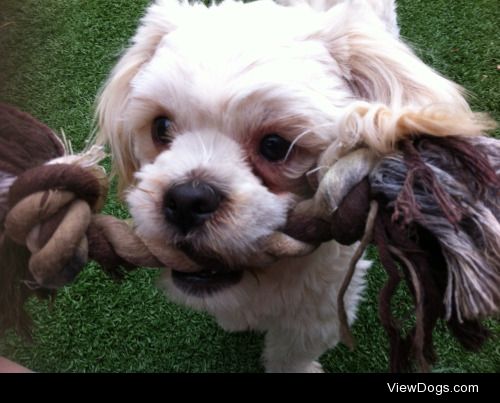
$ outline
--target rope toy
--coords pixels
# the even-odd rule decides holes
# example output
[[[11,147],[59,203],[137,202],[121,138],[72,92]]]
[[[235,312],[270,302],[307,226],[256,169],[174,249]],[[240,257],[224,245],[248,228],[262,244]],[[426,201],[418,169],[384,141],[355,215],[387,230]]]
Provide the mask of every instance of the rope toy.
[[[30,116],[7,105],[0,105],[0,279],[0,332],[12,328],[29,338],[30,319],[23,308],[25,301],[32,293],[43,297],[55,295],[55,290],[72,281],[83,268],[89,259],[97,261],[105,271],[114,277],[121,277],[125,270],[139,266],[159,267],[163,264],[154,257],[125,221],[97,214],[104,202],[107,190],[107,179],[104,171],[97,165],[104,156],[101,150],[95,147],[79,156],[68,156],[64,145],[50,129]]]
[[[107,180],[105,172],[98,164],[105,156],[100,148],[93,147],[79,155],[68,155],[67,148],[50,129],[27,114],[7,105],[0,105],[0,333],[12,327],[20,333],[29,336],[30,320],[23,308],[25,300],[32,294],[43,296],[54,296],[57,289],[72,281],[90,259],[96,261],[111,277],[120,278],[126,271],[139,267],[173,267],[185,271],[199,270],[198,264],[176,249],[145,242],[135,234],[132,227],[126,222],[110,216],[98,214],[104,203],[107,191]],[[268,264],[281,257],[307,254],[314,250],[313,246],[296,240],[283,233],[277,233],[264,241],[265,253],[248,262],[249,266]]]
[[[453,336],[467,349],[477,350],[490,334],[481,324],[480,319],[498,316],[500,309],[500,141],[486,137],[436,137],[421,135],[410,139],[401,140],[397,146],[398,152],[379,158],[368,148],[360,148],[335,161],[321,177],[319,187],[313,199],[299,204],[288,221],[286,232],[301,240],[311,243],[333,239],[346,245],[361,240],[339,294],[338,303],[343,339],[348,346],[352,346],[353,340],[348,327],[343,298],[357,262],[370,242],[377,248],[380,260],[388,275],[388,281],[380,292],[379,315],[390,341],[390,367],[393,372],[411,371],[415,362],[421,371],[428,371],[436,358],[432,343],[432,332],[439,318],[444,319]],[[404,337],[401,322],[392,313],[391,303],[398,285],[404,277],[412,296],[415,310],[415,325]]]
[[[465,347],[476,348],[484,342],[488,332],[480,325],[480,319],[498,314],[500,302],[500,242],[499,205],[500,141],[485,137],[463,138],[457,136],[442,138],[421,135],[398,143],[396,152],[381,156],[366,148],[358,148],[339,158],[328,159],[328,149],[313,187],[317,189],[314,198],[302,203],[290,214],[286,228],[263,241],[261,254],[249,258],[248,267],[265,265],[281,257],[308,254],[323,242],[334,239],[345,245],[360,241],[339,294],[339,314],[343,339],[350,346],[352,342],[342,300],[357,262],[370,242],[376,246],[389,278],[381,292],[379,309],[381,321],[389,336],[391,351],[390,366],[393,371],[410,371],[415,360],[420,370],[428,370],[435,357],[432,345],[432,331],[439,317],[445,319],[451,331]],[[120,278],[126,271],[139,267],[173,267],[182,271],[198,270],[198,264],[179,251],[146,242],[138,237],[127,222],[99,214],[106,196],[107,182],[105,173],[98,165],[105,155],[98,147],[92,147],[80,155],[69,155],[65,146],[48,127],[10,106],[0,104],[0,333],[11,327],[28,336],[31,322],[23,307],[29,295],[53,296],[58,288],[72,281],[89,260],[95,260],[110,276]],[[415,301],[415,327],[405,336],[391,310],[391,298],[403,277]]]

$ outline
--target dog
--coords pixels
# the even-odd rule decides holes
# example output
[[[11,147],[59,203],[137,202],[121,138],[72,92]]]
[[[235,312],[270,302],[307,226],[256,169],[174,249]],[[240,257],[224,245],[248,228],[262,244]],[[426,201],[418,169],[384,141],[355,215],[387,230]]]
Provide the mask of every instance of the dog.
[[[439,135],[459,130],[462,135],[483,130],[485,123],[469,109],[461,88],[423,63],[399,37],[395,0],[283,0],[278,3],[266,0],[246,4],[231,0],[210,7],[173,0],[158,0],[148,7],[130,44],[117,63],[99,95],[97,108],[98,142],[109,144],[120,185],[140,236],[162,246],[176,248],[203,267],[195,272],[167,266],[159,282],[171,300],[212,314],[220,326],[229,331],[257,330],[266,332],[263,362],[267,372],[323,372],[317,359],[340,341],[337,295],[356,245],[342,245],[334,241],[325,242],[307,256],[283,258],[258,266],[250,264],[263,248],[266,237],[286,226],[288,214],[299,202],[309,199],[315,193],[310,178],[324,162],[326,154],[331,162],[362,142],[381,152],[391,147],[402,132],[423,131]],[[362,259],[344,298],[349,323],[354,322],[370,262]]]

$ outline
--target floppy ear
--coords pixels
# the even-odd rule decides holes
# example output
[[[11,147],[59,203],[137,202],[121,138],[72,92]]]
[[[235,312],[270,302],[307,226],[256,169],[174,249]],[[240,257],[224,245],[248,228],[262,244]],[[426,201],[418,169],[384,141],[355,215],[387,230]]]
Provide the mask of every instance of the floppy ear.
[[[142,66],[152,58],[160,42],[164,36],[176,29],[176,21],[180,20],[183,13],[183,4],[176,0],[159,0],[149,7],[146,13],[140,21],[140,25],[129,46],[125,51],[111,73],[101,90],[97,100],[96,117],[98,128],[96,142],[100,144],[109,144],[111,149],[114,173],[118,175],[120,192],[133,181],[133,174],[138,168],[138,163],[133,154],[132,141],[132,133],[127,133],[123,123],[124,112],[128,102],[131,88],[131,82]]]
[[[393,34],[392,21],[396,21],[394,2],[390,0],[347,0],[326,13],[323,29],[317,34],[325,43],[330,53],[339,65],[346,79],[356,95],[363,100],[382,102],[387,105],[423,106],[433,103],[455,103],[459,100],[466,107],[461,88],[457,85],[446,79],[422,62],[406,44]]]
[[[339,130],[346,127],[351,133],[349,142],[352,143],[357,134],[379,151],[386,152],[391,150],[398,139],[404,136],[423,132],[441,136],[456,134],[469,135],[477,135],[492,128],[492,122],[481,115],[473,113],[464,97],[464,90],[458,85],[447,79],[422,62],[411,49],[389,30],[387,24],[395,20],[394,1],[356,0],[347,0],[325,13],[324,28],[312,35],[312,39],[320,39],[324,43],[335,62],[358,103],[352,102],[347,109],[345,118],[339,119]]]

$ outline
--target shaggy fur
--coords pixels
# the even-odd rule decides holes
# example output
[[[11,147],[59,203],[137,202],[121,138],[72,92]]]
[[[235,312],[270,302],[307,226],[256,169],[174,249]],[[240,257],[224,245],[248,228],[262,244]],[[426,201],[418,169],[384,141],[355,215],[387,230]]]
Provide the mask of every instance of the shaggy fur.
[[[419,131],[438,136],[457,132],[473,136],[490,127],[486,119],[471,112],[460,88],[428,67],[398,37],[394,0],[284,1],[282,6],[267,0],[248,4],[230,1],[209,8],[170,0],[158,0],[148,8],[129,47],[114,68],[98,99],[99,142],[110,144],[116,169],[140,236],[165,247],[184,245],[197,256],[217,261],[235,271],[262,250],[262,239],[286,225],[287,215],[294,206],[312,194],[306,174],[314,165],[326,166],[362,143],[379,152],[391,151],[398,140]],[[319,371],[318,356],[339,341],[336,295],[355,247],[328,242],[306,257],[280,260],[271,265],[246,271],[238,284],[206,297],[194,296],[181,290],[172,282],[171,269],[166,270],[161,283],[174,300],[214,314],[220,325],[229,330],[257,329],[267,331],[264,360],[267,371]],[[200,179],[223,191],[226,203],[201,227],[184,236],[163,218],[162,198],[174,185]],[[268,163],[258,152],[262,137],[275,132],[293,143],[285,160],[279,163]],[[370,263],[362,261],[345,297],[348,319],[352,323],[363,286],[362,276]],[[151,139],[152,122],[160,115],[171,119],[170,144],[161,147]]]

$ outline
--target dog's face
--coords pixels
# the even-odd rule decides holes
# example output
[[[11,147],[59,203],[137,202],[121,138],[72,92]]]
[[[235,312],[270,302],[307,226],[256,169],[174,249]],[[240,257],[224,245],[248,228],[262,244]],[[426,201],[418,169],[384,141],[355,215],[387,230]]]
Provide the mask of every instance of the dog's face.
[[[248,264],[251,255],[259,253],[267,236],[285,224],[288,211],[297,201],[311,195],[306,176],[326,143],[314,131],[328,124],[329,113],[347,97],[345,85],[331,70],[328,51],[317,44],[295,40],[293,33],[273,34],[269,20],[264,23],[264,33],[252,29],[260,20],[274,18],[264,12],[233,5],[229,10],[201,10],[200,15],[194,14],[189,22],[163,37],[152,58],[131,81],[131,98],[125,125],[133,130],[133,154],[141,168],[136,174],[137,184],[126,196],[140,236],[175,245],[201,264],[207,277],[209,269],[220,280],[237,276],[233,271],[221,274],[220,267],[239,269]],[[299,14],[280,13],[281,17],[298,21]],[[192,285],[189,290],[201,292]],[[203,38],[197,36],[204,31]]]
[[[343,115],[355,101],[417,104],[422,100],[461,98],[457,89],[422,64],[397,38],[393,1],[387,1],[387,9],[381,10],[351,2],[337,6],[328,13],[317,12],[307,6],[285,7],[267,1],[248,4],[230,2],[208,9],[201,5],[180,5],[175,1],[159,1],[149,8],[129,49],[115,68],[101,96],[99,110],[101,134],[111,145],[117,169],[127,190],[126,196],[139,234],[157,244],[180,249],[205,268],[199,275],[178,275],[178,283],[190,283],[185,289],[191,292],[211,292],[224,284],[236,283],[242,275],[224,270],[243,268],[262,248],[265,237],[284,226],[290,209],[299,201],[311,196],[307,173],[318,164],[319,155],[335,142],[349,141],[345,134],[356,127],[338,129]],[[441,93],[428,89],[440,83]],[[392,54],[384,54],[386,46],[392,47]],[[407,72],[404,62],[414,69]],[[420,74],[422,83],[413,77]]]

